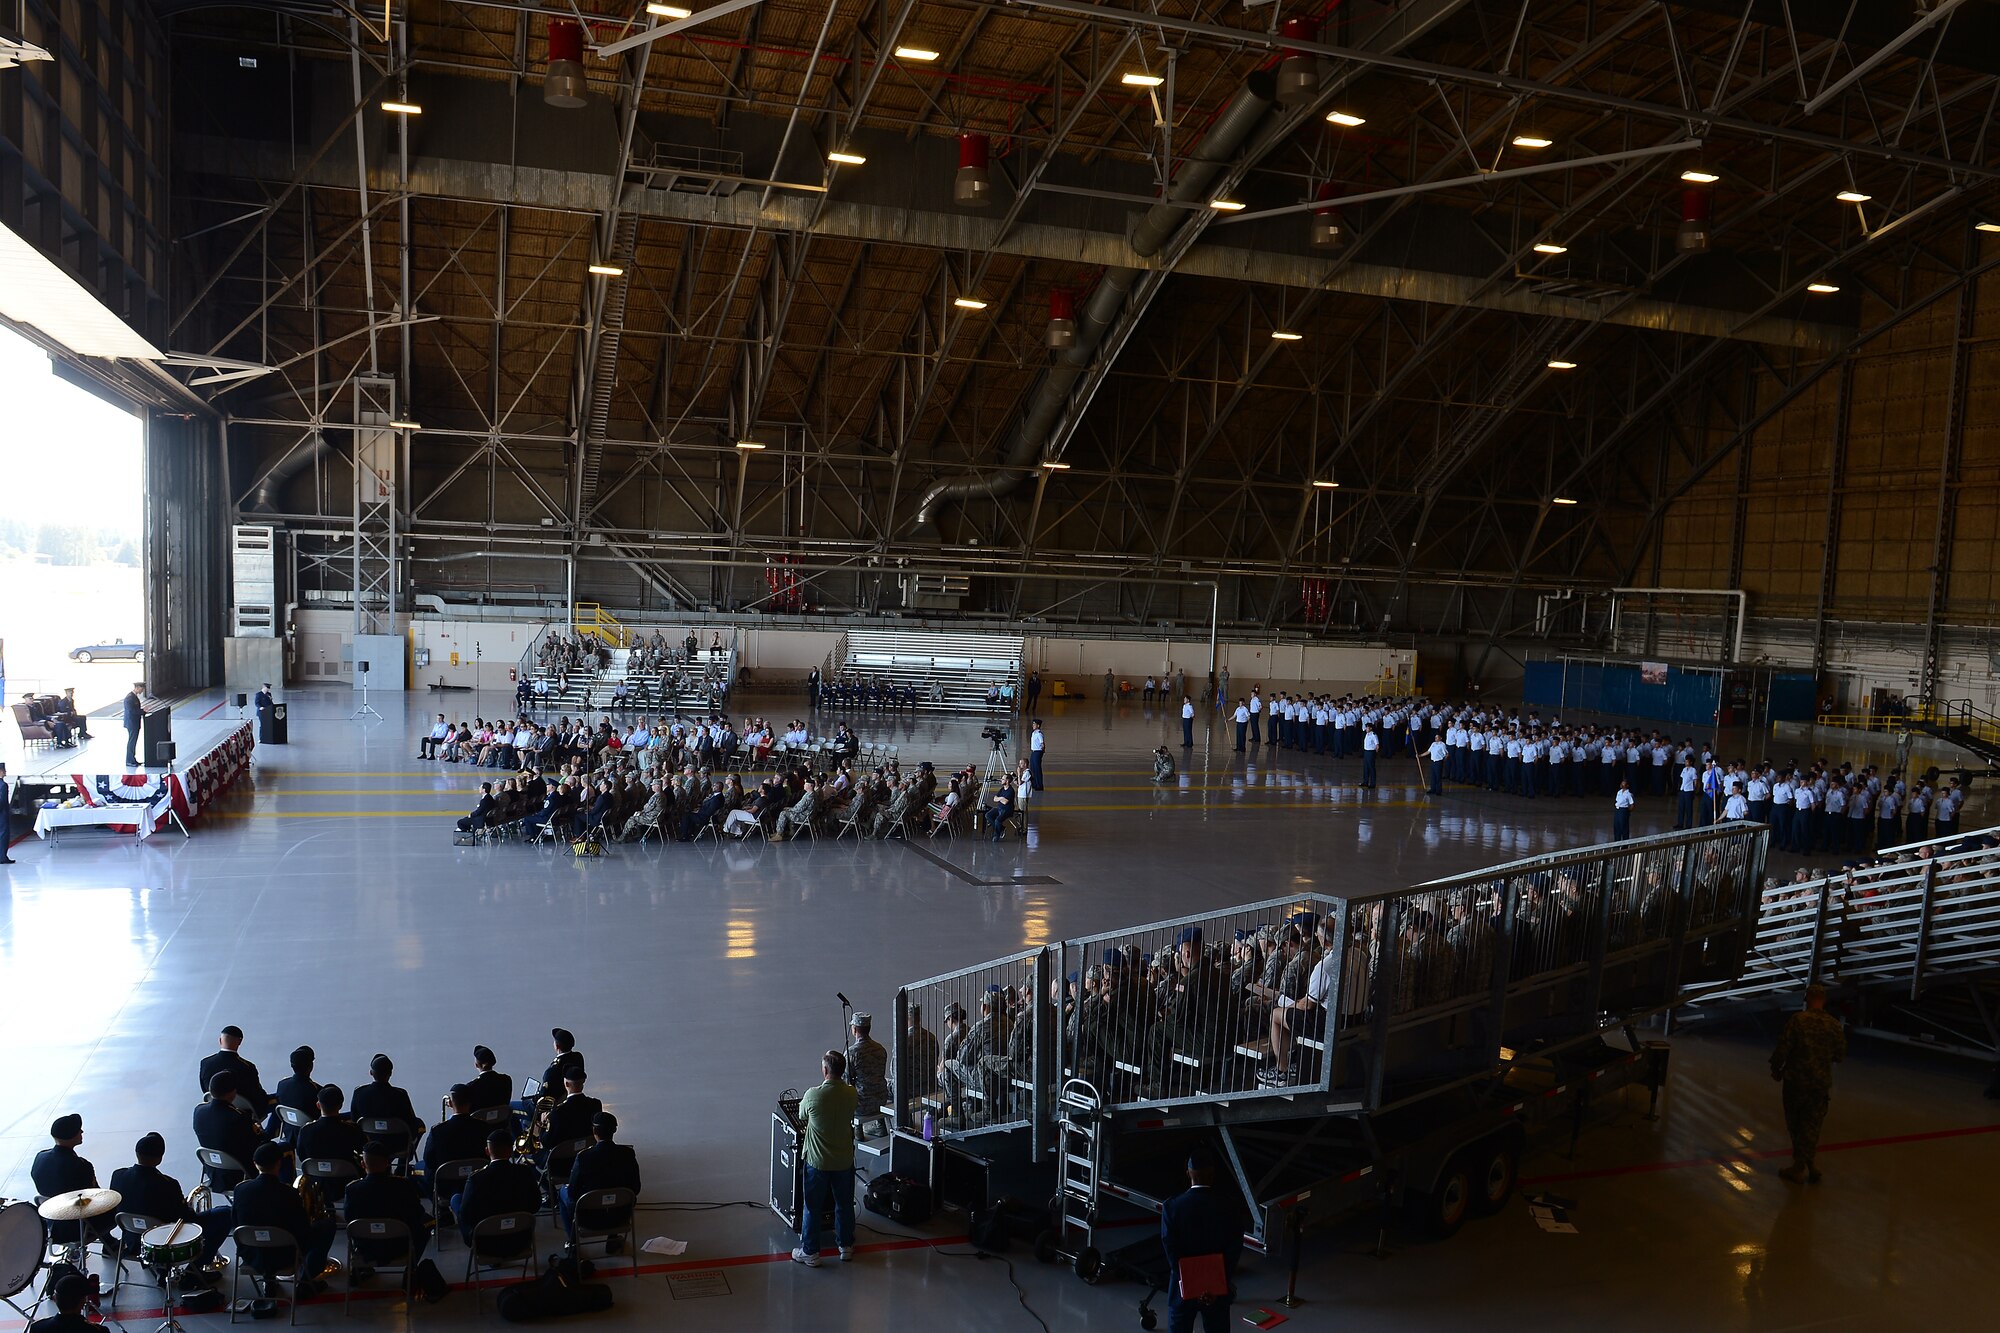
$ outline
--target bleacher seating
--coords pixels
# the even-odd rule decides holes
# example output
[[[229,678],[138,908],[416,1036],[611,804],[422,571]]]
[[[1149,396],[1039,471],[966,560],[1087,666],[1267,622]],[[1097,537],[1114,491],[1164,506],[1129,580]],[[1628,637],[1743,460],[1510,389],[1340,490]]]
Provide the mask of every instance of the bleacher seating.
[[[725,696],[735,682],[736,667],[734,647],[697,648],[691,657],[677,643],[667,651],[667,661],[642,673],[630,669],[638,654],[635,649],[608,647],[608,663],[600,670],[587,665],[568,670],[566,688],[556,688],[557,673],[529,664],[526,677],[531,685],[544,678],[550,682],[547,710],[557,713],[605,714],[620,711],[614,704],[620,683],[626,686],[627,698],[623,711],[663,715],[705,715],[720,708],[715,697],[719,686]]]
[[[919,708],[959,711],[986,711],[989,690],[1004,689],[1012,693],[1019,691],[1025,637],[993,633],[856,629],[847,632],[845,655],[831,682],[850,686],[870,683],[912,688]]]

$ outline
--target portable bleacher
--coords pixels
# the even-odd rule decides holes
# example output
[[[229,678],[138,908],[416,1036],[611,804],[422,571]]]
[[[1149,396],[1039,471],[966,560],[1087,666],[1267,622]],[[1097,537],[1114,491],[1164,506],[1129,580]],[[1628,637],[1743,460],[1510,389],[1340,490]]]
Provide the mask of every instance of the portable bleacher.
[[[985,711],[989,689],[1010,688],[1018,691],[1025,638],[1019,635],[948,631],[855,629],[846,634],[846,653],[834,679],[845,684],[877,683],[913,689],[918,707],[958,711]]]

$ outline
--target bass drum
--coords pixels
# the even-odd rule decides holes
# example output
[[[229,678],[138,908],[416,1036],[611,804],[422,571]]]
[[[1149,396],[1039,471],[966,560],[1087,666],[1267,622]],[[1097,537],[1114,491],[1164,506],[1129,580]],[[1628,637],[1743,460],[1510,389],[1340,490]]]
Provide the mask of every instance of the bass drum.
[[[0,1208],[0,1298],[10,1297],[30,1287],[41,1267],[47,1243],[46,1225],[32,1203],[21,1201]]]

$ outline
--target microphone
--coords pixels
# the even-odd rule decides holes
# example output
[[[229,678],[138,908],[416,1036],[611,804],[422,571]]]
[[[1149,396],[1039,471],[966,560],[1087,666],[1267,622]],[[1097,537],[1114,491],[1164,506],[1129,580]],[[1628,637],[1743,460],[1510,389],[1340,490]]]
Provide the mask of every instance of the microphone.
[[[847,997],[842,993],[837,992],[837,997],[844,1007],[851,1008],[851,1004]]]

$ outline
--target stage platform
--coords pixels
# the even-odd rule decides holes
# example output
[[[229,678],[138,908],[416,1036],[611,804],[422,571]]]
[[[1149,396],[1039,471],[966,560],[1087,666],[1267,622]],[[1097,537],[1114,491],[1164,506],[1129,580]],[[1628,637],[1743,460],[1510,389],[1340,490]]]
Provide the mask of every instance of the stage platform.
[[[140,831],[142,818],[149,833],[167,825],[169,810],[188,825],[197,820],[204,806],[232,784],[247,769],[254,744],[251,725],[226,707],[207,717],[172,716],[169,730],[178,755],[171,772],[163,765],[135,768],[124,765],[126,735],[116,718],[91,717],[92,739],[75,747],[23,746],[17,733],[9,738],[7,764],[11,779],[31,797],[77,792],[87,808],[38,811],[35,828],[45,838],[65,826],[90,824],[126,833]],[[134,817],[130,823],[108,823],[99,810],[128,804]]]

